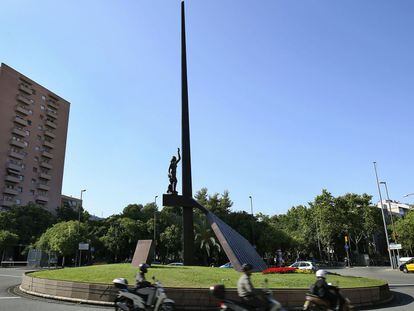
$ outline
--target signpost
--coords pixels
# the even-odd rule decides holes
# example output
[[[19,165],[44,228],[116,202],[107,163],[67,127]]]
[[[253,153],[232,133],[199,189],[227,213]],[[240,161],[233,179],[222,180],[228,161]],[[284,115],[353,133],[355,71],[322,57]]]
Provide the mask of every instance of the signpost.
[[[389,249],[392,250],[398,250],[402,249],[402,245],[400,244],[394,243],[390,243],[389,245]]]
[[[89,250],[89,244],[87,243],[79,243],[78,247],[79,251],[79,268],[81,265],[81,260],[82,250],[87,250],[85,251]]]

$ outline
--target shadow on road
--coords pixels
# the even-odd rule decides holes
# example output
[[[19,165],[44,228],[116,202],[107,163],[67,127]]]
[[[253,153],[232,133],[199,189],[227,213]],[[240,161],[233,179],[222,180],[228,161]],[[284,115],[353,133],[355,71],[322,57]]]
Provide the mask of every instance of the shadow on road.
[[[410,295],[404,293],[393,291],[391,291],[394,296],[394,299],[390,302],[386,304],[378,306],[372,307],[362,308],[359,310],[375,310],[379,308],[383,308],[400,307],[410,304],[414,302],[414,297]]]

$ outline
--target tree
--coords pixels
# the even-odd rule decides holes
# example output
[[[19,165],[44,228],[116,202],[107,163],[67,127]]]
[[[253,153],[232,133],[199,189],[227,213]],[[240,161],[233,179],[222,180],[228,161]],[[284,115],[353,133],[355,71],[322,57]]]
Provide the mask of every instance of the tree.
[[[85,241],[89,240],[88,228],[85,223],[80,223],[76,221],[69,221],[65,222],[61,222],[54,225],[45,232],[39,239],[36,244],[36,246],[43,250],[48,251],[52,251],[60,254],[63,258],[62,262],[62,266],[66,265],[65,264],[65,257],[74,255],[78,249],[78,244]]]
[[[199,247],[203,254],[204,265],[210,265],[209,259],[214,262],[218,262],[218,256],[221,251],[221,247],[219,243],[216,239],[213,231],[208,224],[206,219],[205,219],[198,222],[195,226],[196,233],[195,236],[195,241]],[[217,252],[217,254],[213,253]]]
[[[177,260],[180,255],[182,247],[181,243],[182,239],[181,240],[182,233],[181,226],[179,227],[173,224],[167,227],[166,227],[164,231],[160,234],[160,240],[163,247],[164,251],[161,250],[160,256],[161,255],[163,261]]]
[[[132,257],[133,252],[135,249],[136,244],[139,239],[145,239],[150,237],[149,233],[147,229],[147,225],[140,220],[136,220],[129,218],[123,217],[118,219],[110,221],[109,227],[104,235],[100,239],[104,246],[112,253],[114,257],[114,261],[116,262],[120,259],[124,259]]]
[[[410,255],[412,255],[414,250],[414,211],[411,211],[406,214],[404,218],[398,219],[395,223],[396,231],[398,234],[398,241],[402,243],[403,249]]]
[[[2,251],[2,260],[4,260],[4,258],[5,252],[7,248],[16,244],[18,240],[19,236],[9,231],[4,230],[0,230],[0,251]]]

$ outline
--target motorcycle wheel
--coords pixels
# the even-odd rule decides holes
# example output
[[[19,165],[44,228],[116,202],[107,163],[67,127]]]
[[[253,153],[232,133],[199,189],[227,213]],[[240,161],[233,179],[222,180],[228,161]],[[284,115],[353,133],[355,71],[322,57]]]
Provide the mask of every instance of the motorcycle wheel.
[[[160,311],[174,311],[174,304],[170,303],[163,303],[160,307]]]
[[[117,302],[124,303],[128,306],[131,311],[133,309],[129,306],[127,305],[129,305],[128,300],[124,298],[125,299],[117,299],[115,302],[115,311],[123,311],[123,309],[122,309],[116,304]]]

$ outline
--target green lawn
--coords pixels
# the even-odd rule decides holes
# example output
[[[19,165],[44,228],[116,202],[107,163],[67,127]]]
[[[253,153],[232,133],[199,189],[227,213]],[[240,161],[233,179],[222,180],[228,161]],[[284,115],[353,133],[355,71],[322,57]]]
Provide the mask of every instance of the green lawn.
[[[160,280],[165,287],[173,287],[206,288],[212,285],[220,283],[231,289],[235,287],[240,274],[232,269],[215,268],[207,267],[176,267],[155,265],[149,269],[147,276],[148,281],[153,276]],[[56,270],[45,270],[32,273],[33,277],[74,281],[97,283],[111,283],[114,278],[123,277],[128,279],[129,284],[135,284],[135,276],[137,269],[128,264],[112,264],[110,265],[102,265],[74,268],[68,268]],[[304,274],[300,273],[286,274],[270,274],[264,275],[260,273],[254,273],[252,277],[253,283],[256,287],[261,287],[265,279],[268,279],[270,288],[308,288],[314,281],[316,277],[312,274]],[[360,287],[381,285],[387,282],[381,280],[344,276],[329,275],[327,281],[344,288],[349,287]]]

